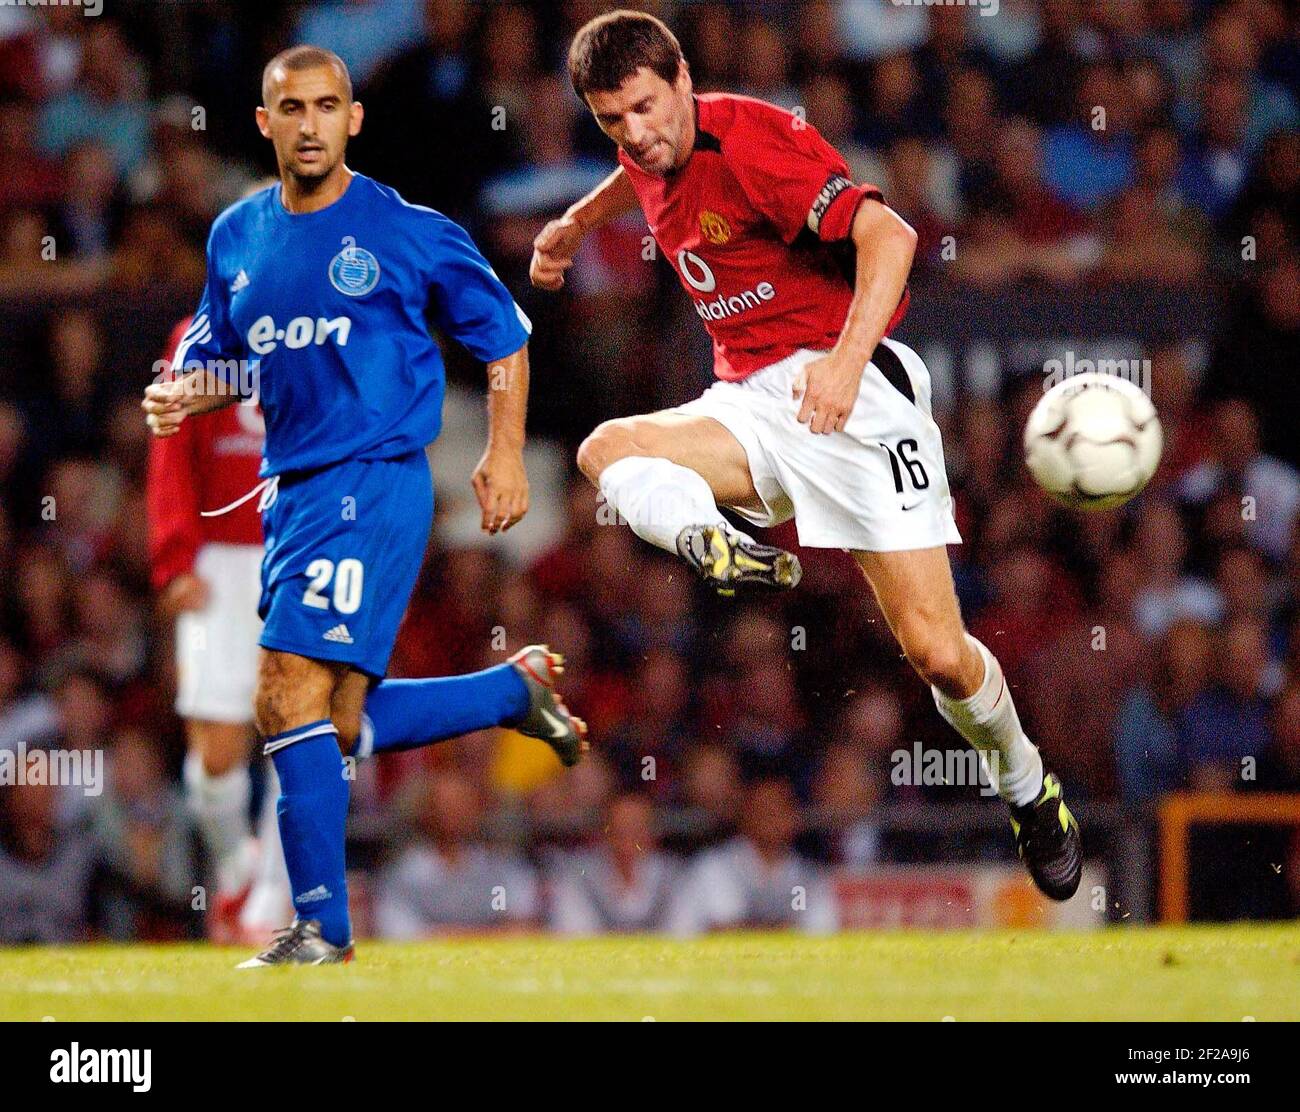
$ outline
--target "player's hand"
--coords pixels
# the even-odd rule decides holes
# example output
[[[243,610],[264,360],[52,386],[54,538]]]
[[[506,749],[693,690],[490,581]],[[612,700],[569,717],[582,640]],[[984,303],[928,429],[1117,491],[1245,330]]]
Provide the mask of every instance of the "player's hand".
[[[565,283],[565,273],[573,264],[573,259],[585,234],[575,219],[567,215],[547,224],[534,240],[534,249],[529,272],[530,280],[535,287],[550,291],[558,291]]]
[[[146,414],[146,421],[152,433],[158,437],[167,437],[175,434],[187,415],[185,404],[185,382],[181,378],[150,384],[145,391],[145,396],[141,404]]]
[[[529,506],[529,486],[521,451],[488,448],[473,473],[471,481],[482,511],[482,529],[491,535],[508,530],[526,514]]]
[[[797,401],[802,400],[798,414],[798,422],[809,425],[813,434],[829,434],[836,431],[843,431],[857,401],[864,365],[843,358],[833,353],[808,362],[800,370],[792,387],[792,398]]]
[[[185,573],[174,578],[164,589],[160,597],[159,605],[165,616],[174,617],[183,612],[201,610],[205,608],[208,602],[210,593],[207,582],[193,573]]]

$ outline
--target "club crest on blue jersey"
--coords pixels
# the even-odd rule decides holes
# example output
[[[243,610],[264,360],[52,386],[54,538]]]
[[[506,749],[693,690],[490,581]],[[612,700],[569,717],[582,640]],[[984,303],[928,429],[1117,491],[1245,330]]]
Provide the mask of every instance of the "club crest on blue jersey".
[[[329,268],[329,279],[334,288],[346,296],[355,297],[364,296],[373,290],[379,281],[380,269],[377,259],[370,251],[357,246],[354,236],[344,236],[342,249],[331,261]]]

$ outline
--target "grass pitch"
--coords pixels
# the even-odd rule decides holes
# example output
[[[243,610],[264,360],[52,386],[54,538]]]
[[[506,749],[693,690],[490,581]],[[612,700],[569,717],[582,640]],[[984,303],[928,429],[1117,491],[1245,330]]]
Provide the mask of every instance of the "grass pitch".
[[[790,935],[737,934],[684,942],[652,938],[569,940],[536,937],[362,944],[352,965],[236,972],[232,966],[247,953],[196,945],[0,949],[0,1020],[309,1020],[592,1019],[629,1021],[726,1019],[1029,1020],[1073,1019],[1300,1020],[1300,925],[1127,929],[1081,934],[1017,933],[888,933],[812,938]]]

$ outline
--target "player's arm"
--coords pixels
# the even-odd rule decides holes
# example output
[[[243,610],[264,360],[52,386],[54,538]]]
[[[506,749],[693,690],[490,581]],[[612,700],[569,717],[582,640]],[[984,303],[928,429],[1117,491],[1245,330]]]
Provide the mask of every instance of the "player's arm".
[[[439,326],[488,367],[489,442],[471,480],[483,514],[482,528],[492,534],[508,529],[524,516],[528,508],[529,490],[523,459],[529,374],[527,344],[532,327],[529,320],[463,228],[438,213],[420,216],[415,239],[429,249],[425,257],[432,294],[431,304]]]
[[[523,457],[529,376],[528,350],[525,346],[511,355],[488,364],[488,444],[472,476],[471,481],[482,511],[482,528],[490,534],[506,531],[524,516],[529,506],[529,488]]]
[[[535,239],[534,252],[530,266],[530,281],[538,288],[554,291],[564,286],[564,273],[573,263],[573,259],[584,237],[590,232],[636,209],[639,204],[627,174],[621,165],[593,190],[574,204],[559,218],[547,224]]]
[[[839,340],[829,354],[804,366],[794,386],[794,398],[803,398],[797,420],[808,425],[813,434],[843,430],[857,399],[861,377],[898,307],[912,266],[917,237],[915,231],[897,214],[880,201],[868,196],[860,202],[851,227],[851,238],[856,250],[855,290]]]
[[[207,279],[198,309],[178,343],[169,365],[146,390],[142,404],[150,430],[158,437],[173,436],[187,417],[221,408],[239,401],[246,395],[249,384],[242,380],[242,363],[237,357],[243,350],[241,339],[230,323],[227,280],[222,278],[214,259],[218,229],[215,225],[207,246]]]
[[[158,437],[174,436],[187,417],[219,409],[240,401],[241,397],[228,383],[207,371],[196,369],[178,377],[151,384],[146,389],[142,404],[150,430]]]
[[[787,245],[810,233],[825,243],[851,241],[856,250],[854,293],[837,345],[824,356],[805,365],[793,385],[793,398],[801,403],[797,418],[814,433],[824,434],[843,429],[857,399],[862,374],[900,304],[917,242],[914,231],[884,204],[880,190],[872,184],[853,184],[845,159],[807,122],[778,109],[749,107],[722,143],[729,169],[752,207],[767,219]]]

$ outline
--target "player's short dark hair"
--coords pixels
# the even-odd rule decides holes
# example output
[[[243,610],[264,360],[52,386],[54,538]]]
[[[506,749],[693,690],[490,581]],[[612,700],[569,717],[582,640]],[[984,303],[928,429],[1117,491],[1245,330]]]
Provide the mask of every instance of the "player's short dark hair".
[[[334,68],[340,76],[344,85],[348,102],[352,102],[352,84],[347,66],[337,54],[324,48],[311,45],[297,45],[280,52],[267,63],[262,74],[262,97],[264,107],[269,100],[271,75],[278,68],[295,71],[325,66]]]
[[[592,19],[578,31],[570,47],[568,58],[569,75],[576,93],[582,98],[587,92],[616,90],[643,66],[670,83],[675,82],[683,55],[679,41],[663,21],[647,13],[627,10],[616,10]]]

